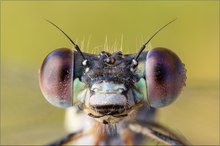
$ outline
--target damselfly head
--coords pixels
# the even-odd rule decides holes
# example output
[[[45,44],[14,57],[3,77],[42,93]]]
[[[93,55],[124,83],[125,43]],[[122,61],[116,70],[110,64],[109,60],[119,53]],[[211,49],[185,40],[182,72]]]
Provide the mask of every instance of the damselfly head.
[[[85,103],[84,110],[89,116],[93,117],[99,121],[105,121],[102,123],[112,123],[117,122],[128,115],[132,110],[135,110],[135,106],[140,103],[140,101],[144,99],[143,95],[137,87],[136,83],[140,80],[140,76],[137,73],[130,70],[131,66],[130,66],[133,55],[123,55],[122,52],[109,53],[104,51],[101,51],[98,56],[93,54],[91,58],[89,54],[85,55],[89,60],[90,64],[85,70],[80,78],[81,82],[85,83],[86,87],[84,89],[86,94],[80,98],[84,98]]]
[[[143,51],[149,41],[161,30],[175,20],[173,20],[160,29],[143,45],[137,54],[123,54],[121,51],[110,53],[103,51],[98,54],[91,54],[82,52],[78,46],[58,27],[50,21],[49,22],[60,30],[73,44],[76,51],[64,48],[58,49],[50,53],[44,60],[39,71],[39,81],[41,90],[46,99],[52,104],[56,106],[66,108],[76,105],[90,116],[99,121],[105,124],[119,122],[129,115],[139,107],[144,104],[155,108],[167,106],[175,100],[185,85],[186,75],[186,71],[184,65],[176,54],[170,50],[165,48],[155,48],[146,52]]]

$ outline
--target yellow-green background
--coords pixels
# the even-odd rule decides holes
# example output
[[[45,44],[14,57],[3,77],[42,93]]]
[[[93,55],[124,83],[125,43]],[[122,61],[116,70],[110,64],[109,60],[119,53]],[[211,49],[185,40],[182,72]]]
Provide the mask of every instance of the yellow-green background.
[[[142,43],[160,27],[175,18],[179,19],[157,35],[151,42],[152,47],[160,46],[169,48],[178,54],[187,67],[187,85],[181,95],[174,103],[167,107],[159,109],[157,120],[165,125],[182,134],[193,144],[203,144],[207,145],[212,144],[219,144],[219,32],[219,1],[111,1],[49,1],[45,2],[29,1],[1,1],[1,144],[45,144],[65,134],[63,124],[64,110],[53,107],[44,99],[39,89],[38,82],[38,69],[45,56],[51,51],[60,47],[72,47],[68,40],[52,26],[47,23],[44,19],[48,19],[54,22],[61,27],[81,46],[81,42],[85,39],[84,51],[95,52],[102,50],[102,47],[95,50],[92,49],[97,46],[103,45],[107,36],[109,45],[113,46],[116,40],[118,43],[118,47],[123,34],[123,50],[127,53],[135,53]],[[87,46],[87,41],[91,37],[89,48]]]

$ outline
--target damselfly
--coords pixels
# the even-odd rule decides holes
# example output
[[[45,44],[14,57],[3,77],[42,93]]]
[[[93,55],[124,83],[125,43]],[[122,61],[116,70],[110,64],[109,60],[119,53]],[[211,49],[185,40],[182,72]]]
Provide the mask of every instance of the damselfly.
[[[174,20],[165,25],[153,34],[147,42],[141,46],[140,51],[136,54],[124,54],[120,51],[110,53],[102,51],[98,54],[90,54],[81,51],[79,46],[62,30],[52,22],[48,21],[50,23],[61,31],[73,44],[76,51],[66,48],[57,49],[48,54],[41,66],[39,72],[39,81],[41,90],[44,96],[52,105],[64,108],[68,108],[69,114],[73,118],[69,118],[74,132],[51,145],[76,144],[107,145],[130,145],[145,144],[147,137],[167,145],[186,145],[187,143],[183,138],[172,132],[154,121],[154,117],[156,108],[167,106],[175,100],[185,85],[186,75],[186,71],[184,65],[176,54],[170,50],[165,48],[155,48],[145,52],[143,51],[152,38],[161,30],[174,21]]]

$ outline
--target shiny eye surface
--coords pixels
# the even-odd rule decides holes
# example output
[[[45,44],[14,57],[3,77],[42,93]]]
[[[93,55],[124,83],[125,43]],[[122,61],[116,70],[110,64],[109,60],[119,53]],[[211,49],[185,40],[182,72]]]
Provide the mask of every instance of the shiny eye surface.
[[[72,50],[64,48],[63,48],[52,51],[49,55],[48,53],[47,57],[44,60],[40,68],[39,73],[39,78],[40,88],[44,96],[51,104],[55,106],[64,108],[72,106],[72,96],[73,72],[73,54]]]
[[[186,75],[186,71],[184,67],[184,65],[176,54],[169,50],[164,48],[156,48],[149,51],[146,59],[145,74],[147,86],[148,99],[152,107],[162,107],[167,105],[174,101],[182,90],[183,86],[185,86]]]

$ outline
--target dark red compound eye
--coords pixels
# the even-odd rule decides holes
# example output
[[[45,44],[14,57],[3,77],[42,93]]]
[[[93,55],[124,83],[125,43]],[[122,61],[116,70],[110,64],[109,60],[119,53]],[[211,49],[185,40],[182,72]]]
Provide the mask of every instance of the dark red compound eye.
[[[40,88],[45,98],[53,105],[59,107],[66,108],[72,106],[72,97],[73,91],[72,87],[73,81],[73,61],[74,55],[72,50],[64,48],[63,48],[52,51],[49,55],[48,53],[47,57],[44,60],[40,68],[39,73],[39,78]]]
[[[167,105],[174,101],[182,90],[183,86],[185,86],[186,75],[186,71],[184,67],[184,65],[176,54],[169,50],[164,48],[157,48],[150,50],[147,55],[146,62],[145,71],[147,87],[148,97],[149,102],[152,107],[162,107]]]

